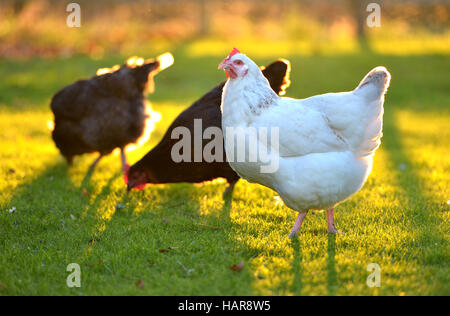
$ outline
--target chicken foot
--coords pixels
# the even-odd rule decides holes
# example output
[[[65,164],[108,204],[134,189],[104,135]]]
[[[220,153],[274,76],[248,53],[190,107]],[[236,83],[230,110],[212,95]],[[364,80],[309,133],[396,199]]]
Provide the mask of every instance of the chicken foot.
[[[293,239],[294,238],[297,236],[304,219],[306,217],[307,213],[308,212],[303,212],[305,213],[299,213],[299,214],[291,231],[289,235],[289,238]]]
[[[299,214],[293,227],[289,235],[289,238],[294,238],[297,236],[303,222],[303,221],[307,214],[307,212],[303,213],[299,213]],[[334,217],[334,208],[332,208],[327,210],[327,214],[328,232],[331,234],[338,234],[338,232],[335,226]]]
[[[334,217],[334,208],[332,208],[327,210],[327,214],[328,232],[331,234],[337,234],[338,232],[335,226]]]

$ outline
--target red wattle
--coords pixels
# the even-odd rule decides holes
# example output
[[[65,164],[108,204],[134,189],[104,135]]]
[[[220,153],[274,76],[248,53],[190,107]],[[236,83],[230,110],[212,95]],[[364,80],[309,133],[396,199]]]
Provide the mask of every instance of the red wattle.
[[[124,177],[125,184],[128,185],[128,175],[130,167],[130,165],[129,164],[125,164],[124,169],[123,175]]]
[[[145,188],[146,184],[145,183],[143,184],[137,185],[137,186],[133,188],[139,191],[141,191]]]

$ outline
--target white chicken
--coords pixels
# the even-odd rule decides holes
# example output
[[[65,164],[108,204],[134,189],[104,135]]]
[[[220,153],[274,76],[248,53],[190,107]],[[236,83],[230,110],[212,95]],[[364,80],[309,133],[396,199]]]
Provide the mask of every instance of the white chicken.
[[[333,234],[337,233],[334,221],[334,207],[350,197],[361,189],[372,169],[373,156],[380,143],[382,132],[382,126],[384,95],[389,85],[391,75],[384,67],[378,67],[369,72],[355,90],[349,92],[329,93],[299,100],[278,96],[271,90],[268,82],[257,65],[245,55],[234,49],[226,59],[219,65],[219,69],[224,69],[229,78],[223,90],[221,109],[227,159],[233,169],[243,178],[250,182],[258,183],[276,191],[288,207],[300,212],[289,236],[295,238],[309,209],[327,210],[328,231]],[[255,160],[248,159],[253,156],[251,151],[265,146],[270,149],[267,157],[277,160],[277,168],[269,172],[261,169],[269,161],[258,156]],[[266,129],[278,131],[278,139],[267,144],[267,133],[244,133],[244,146],[238,141],[234,142],[234,136],[238,137],[237,128],[242,131]],[[241,150],[245,159],[234,159],[234,154]],[[256,143],[257,147],[247,145]]]

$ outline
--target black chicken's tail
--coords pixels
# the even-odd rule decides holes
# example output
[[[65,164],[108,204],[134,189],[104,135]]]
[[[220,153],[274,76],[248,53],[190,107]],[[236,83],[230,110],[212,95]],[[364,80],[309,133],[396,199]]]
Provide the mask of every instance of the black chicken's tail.
[[[261,69],[264,75],[268,80],[271,87],[278,95],[284,95],[286,89],[291,85],[290,76],[291,67],[289,61],[285,59],[279,59],[266,67],[262,66]]]

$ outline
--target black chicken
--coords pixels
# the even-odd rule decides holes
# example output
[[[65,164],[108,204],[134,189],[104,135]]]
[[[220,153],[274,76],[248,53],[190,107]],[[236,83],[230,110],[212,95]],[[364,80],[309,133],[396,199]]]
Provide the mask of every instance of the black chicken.
[[[154,60],[145,61],[141,58],[132,57],[121,67],[117,66],[110,68],[99,69],[98,74],[90,79],[78,81],[64,88],[54,95],[51,102],[51,108],[54,114],[54,129],[52,133],[52,137],[56,145],[69,164],[72,164],[74,156],[86,153],[99,152],[99,157],[91,164],[90,171],[92,171],[103,156],[110,154],[116,148],[120,148],[123,170],[127,164],[124,148],[129,144],[137,141],[144,132],[148,115],[146,111],[148,105],[145,99],[145,92],[152,92],[153,86],[153,76],[161,70],[168,67],[173,61],[171,53],[166,53]]]
[[[231,193],[239,177],[231,168],[225,158],[225,149],[223,152],[222,162],[174,162],[171,156],[172,146],[179,141],[171,138],[172,132],[175,128],[182,126],[188,128],[193,136],[194,124],[194,119],[202,119],[202,134],[209,127],[217,127],[221,128],[221,113],[220,108],[222,92],[225,82],[223,82],[209,92],[180,114],[174,121],[168,129],[160,143],[129,169],[128,174],[128,191],[133,188],[142,190],[146,183],[168,183],[183,182],[196,183],[210,180],[221,177],[226,179],[229,185],[223,195]],[[290,72],[290,63],[286,60],[277,60],[265,68],[261,67],[273,90],[280,95],[284,94],[286,89],[290,84],[289,76]],[[191,153],[194,154],[194,143],[192,140],[191,145]],[[208,140],[203,140],[202,149],[210,141]]]

